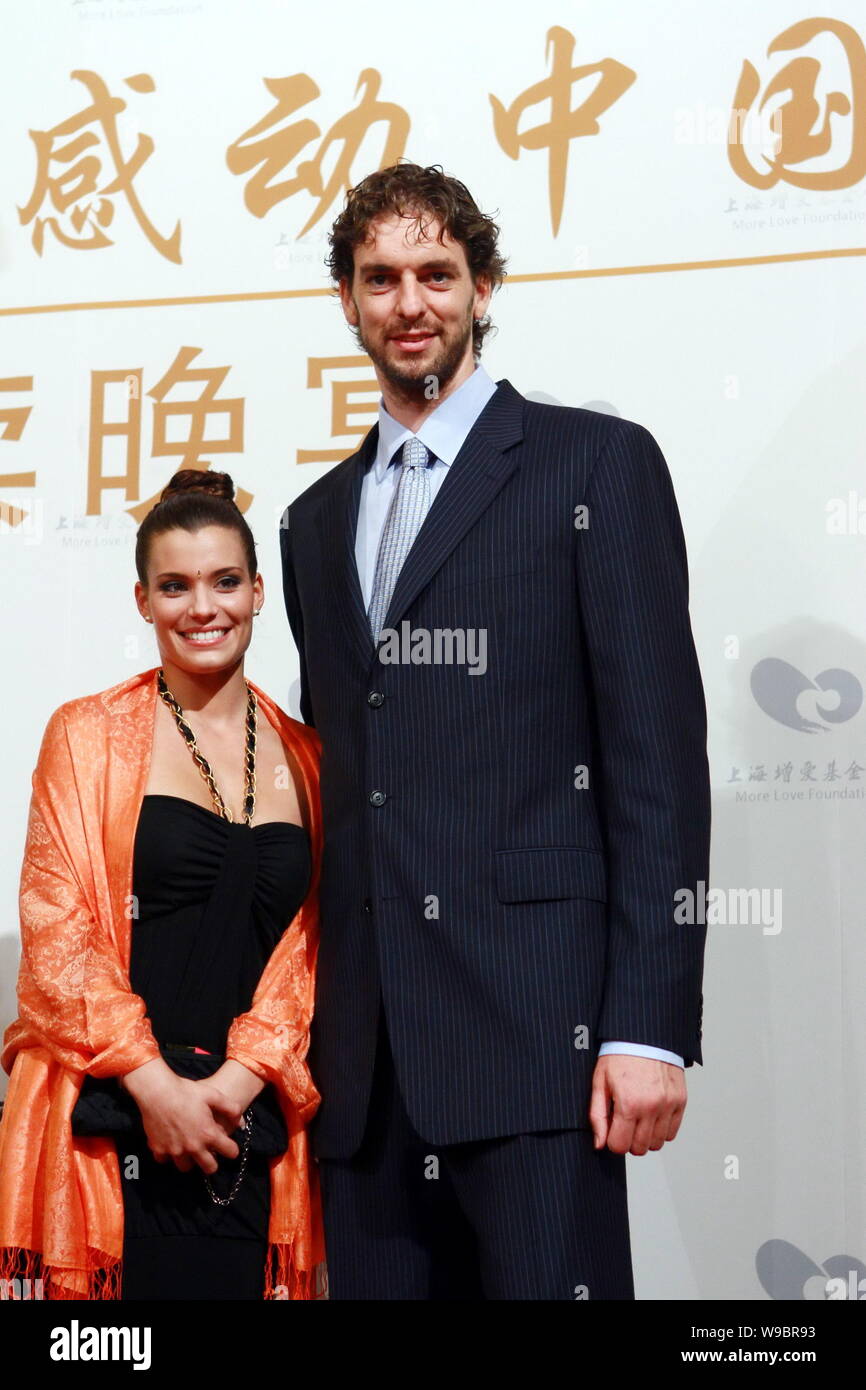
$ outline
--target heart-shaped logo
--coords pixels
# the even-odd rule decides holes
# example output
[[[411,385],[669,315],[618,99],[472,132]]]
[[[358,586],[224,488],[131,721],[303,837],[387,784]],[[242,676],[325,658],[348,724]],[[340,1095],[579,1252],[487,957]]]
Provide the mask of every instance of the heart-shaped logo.
[[[759,1249],[756,1256],[756,1272],[764,1289],[772,1299],[813,1301],[832,1300],[866,1300],[866,1264],[849,1255],[830,1256],[821,1267],[796,1246],[782,1239],[766,1241]]]
[[[776,721],[795,730],[808,733],[826,732],[829,724],[839,724],[852,718],[860,709],[863,699],[863,686],[852,673],[840,668],[828,668],[811,679],[797,668],[784,660],[770,657],[759,661],[752,670],[750,680],[752,694],[762,710]],[[804,716],[798,708],[798,701],[805,691],[816,691],[837,694],[838,702],[835,708],[815,702],[814,709],[828,724],[823,724]]]

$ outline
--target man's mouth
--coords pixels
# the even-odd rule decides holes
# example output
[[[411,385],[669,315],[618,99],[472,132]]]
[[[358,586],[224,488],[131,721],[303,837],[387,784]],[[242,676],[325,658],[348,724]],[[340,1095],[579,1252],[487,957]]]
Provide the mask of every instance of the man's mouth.
[[[433,339],[435,335],[431,333],[416,333],[418,332],[392,336],[392,341],[405,350],[414,351],[418,351],[429,343]]]
[[[211,629],[182,631],[179,635],[187,642],[200,646],[213,645],[221,641],[230,630],[229,628],[221,627]]]

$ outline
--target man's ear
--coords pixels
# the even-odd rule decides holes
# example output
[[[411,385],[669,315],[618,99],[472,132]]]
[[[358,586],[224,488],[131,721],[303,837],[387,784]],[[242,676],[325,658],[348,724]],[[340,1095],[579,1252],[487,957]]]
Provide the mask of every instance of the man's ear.
[[[480,271],[475,281],[475,291],[476,299],[474,309],[477,318],[483,318],[488,311],[492,295],[492,281],[489,275]]]
[[[340,278],[338,285],[341,303],[345,317],[352,327],[357,327],[359,322],[357,310],[352,297],[352,289],[346,276]]]

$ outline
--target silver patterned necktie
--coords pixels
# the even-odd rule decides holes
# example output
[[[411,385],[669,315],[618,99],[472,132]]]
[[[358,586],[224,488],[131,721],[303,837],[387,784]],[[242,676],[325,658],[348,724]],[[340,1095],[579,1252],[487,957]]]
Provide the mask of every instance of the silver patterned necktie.
[[[431,505],[430,475],[428,467],[429,451],[420,439],[414,435],[403,444],[401,473],[393,495],[379,544],[368,616],[374,642],[377,646],[382,623],[387,613],[400,570]]]

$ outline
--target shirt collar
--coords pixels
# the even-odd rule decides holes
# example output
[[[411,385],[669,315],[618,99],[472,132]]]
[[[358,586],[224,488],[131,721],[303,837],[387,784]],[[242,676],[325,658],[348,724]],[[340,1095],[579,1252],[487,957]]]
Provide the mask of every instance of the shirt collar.
[[[484,406],[498,388],[483,366],[477,364],[473,372],[455,391],[445,398],[423,422],[416,434],[433,456],[450,466]],[[413,436],[413,432],[390,415],[380,395],[378,411],[378,446],[372,470],[378,483],[382,482],[396,450]]]

